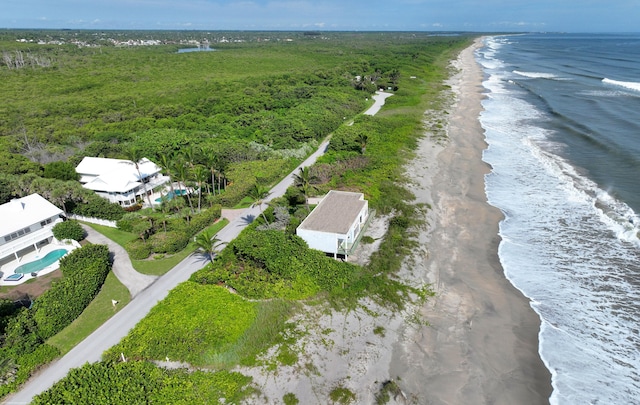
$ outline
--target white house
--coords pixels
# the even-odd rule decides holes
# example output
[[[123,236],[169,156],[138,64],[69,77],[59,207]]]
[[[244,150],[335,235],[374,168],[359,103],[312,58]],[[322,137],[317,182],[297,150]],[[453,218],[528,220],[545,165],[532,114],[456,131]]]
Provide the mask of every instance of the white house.
[[[85,157],[76,168],[76,172],[80,175],[80,181],[85,188],[92,190],[105,199],[125,207],[134,205],[139,197],[144,198],[146,189],[147,194],[151,195],[153,189],[168,182],[170,177],[161,175],[161,168],[153,162],[145,158],[138,163],[140,178],[134,162],[127,160],[91,157]]]
[[[52,228],[57,223],[62,221],[63,211],[38,194],[32,194],[28,196],[13,200],[0,206],[0,263],[14,255],[16,260],[20,258],[19,253],[32,247],[36,250],[41,246],[51,242],[53,238]]]
[[[344,255],[345,259],[359,236],[369,216],[368,202],[364,198],[363,194],[359,193],[331,190],[299,226],[296,230],[296,234],[305,240],[310,248],[316,249],[331,254],[336,258],[340,255]]]

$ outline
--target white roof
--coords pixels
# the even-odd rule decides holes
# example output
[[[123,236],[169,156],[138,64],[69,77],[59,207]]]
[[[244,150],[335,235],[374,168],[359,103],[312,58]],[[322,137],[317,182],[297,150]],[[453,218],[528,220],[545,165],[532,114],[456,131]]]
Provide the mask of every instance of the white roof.
[[[95,191],[116,192],[128,192],[141,184],[136,168],[132,161],[119,159],[115,159],[91,157],[85,157],[76,168],[76,172],[81,175],[81,182],[85,182],[84,187]],[[161,171],[161,168],[147,158],[143,158],[139,163],[139,168],[142,178],[148,177]]]
[[[10,201],[10,202],[0,205],[0,218],[3,218],[0,222],[0,236],[4,236],[12,233],[31,225],[39,223],[48,218],[63,214],[63,211],[48,201],[38,194],[31,194],[31,195]]]

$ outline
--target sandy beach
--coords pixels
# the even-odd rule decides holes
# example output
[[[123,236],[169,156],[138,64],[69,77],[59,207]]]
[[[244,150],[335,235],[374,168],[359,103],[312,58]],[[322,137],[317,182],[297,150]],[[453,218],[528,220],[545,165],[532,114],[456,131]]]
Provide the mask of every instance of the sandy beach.
[[[392,313],[372,302],[364,302],[360,310],[341,313],[328,308],[310,307],[294,320],[300,336],[297,343],[300,355],[296,364],[271,370],[265,367],[245,368],[238,370],[253,377],[265,403],[283,403],[283,394],[292,393],[304,404],[330,404],[331,393],[342,388],[353,394],[353,403],[373,404],[384,382],[393,381],[402,392],[391,396],[390,404],[545,404],[551,394],[551,376],[538,355],[538,334],[540,321],[525,297],[507,281],[498,258],[498,227],[502,212],[486,203],[484,176],[490,169],[481,159],[486,143],[478,120],[482,97],[482,72],[472,54],[481,43],[477,40],[475,45],[464,50],[453,64],[457,72],[449,81],[455,100],[450,107],[446,141],[427,133],[420,143],[416,158],[407,169],[417,201],[433,207],[425,212],[427,224],[419,235],[421,248],[406,260],[399,276],[409,284],[416,286],[430,284],[436,295],[421,306],[415,305],[400,313]],[[378,218],[367,232],[375,239],[385,233],[384,218]],[[442,110],[425,114],[425,121],[442,116]],[[276,347],[266,360],[277,353]]]
[[[417,395],[423,404],[546,404],[551,393],[551,376],[538,355],[538,334],[540,321],[525,297],[508,282],[504,275],[497,252],[499,242],[498,223],[503,217],[499,210],[487,204],[484,188],[484,176],[491,169],[481,159],[485,144],[482,129],[477,118],[481,110],[482,88],[482,72],[474,59],[473,52],[480,43],[476,42],[474,46],[463,51],[455,64],[460,72],[450,80],[453,90],[458,96],[451,112],[448,131],[449,141],[442,151],[437,154],[437,170],[432,159],[434,148],[427,139],[421,144],[420,158],[414,162],[412,169],[416,171],[436,172],[435,176],[422,175],[413,190],[419,201],[431,203],[433,208],[428,215],[431,233],[421,235],[421,241],[426,250],[413,266],[413,273],[425,273],[436,294],[420,311],[431,326],[415,330],[407,329],[395,347],[389,375],[401,378],[403,389]]]

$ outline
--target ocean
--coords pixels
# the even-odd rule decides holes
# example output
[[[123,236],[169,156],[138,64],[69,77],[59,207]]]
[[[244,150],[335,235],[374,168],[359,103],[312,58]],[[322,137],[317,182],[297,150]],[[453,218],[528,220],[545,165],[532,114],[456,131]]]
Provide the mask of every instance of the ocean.
[[[507,278],[528,298],[541,319],[539,351],[542,359],[552,374],[552,404],[640,404],[640,167],[640,34],[613,35],[528,34],[488,37],[475,55],[484,70],[485,99],[480,119],[488,145],[482,158],[493,167],[485,180],[489,203],[499,208],[505,217],[500,226],[499,256]]]

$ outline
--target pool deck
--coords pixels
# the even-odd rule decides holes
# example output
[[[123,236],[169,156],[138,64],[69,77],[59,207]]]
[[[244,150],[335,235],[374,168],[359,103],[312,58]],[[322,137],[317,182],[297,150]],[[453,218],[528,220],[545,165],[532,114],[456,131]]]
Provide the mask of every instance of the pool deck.
[[[23,278],[17,281],[5,281],[5,277],[15,274],[15,270],[21,265],[37,260],[43,257],[47,254],[57,249],[64,248],[70,251],[79,247],[80,246],[76,241],[72,244],[67,244],[55,241],[40,248],[37,252],[35,251],[26,254],[20,257],[20,260],[15,260],[3,265],[0,269],[2,273],[0,280],[0,286],[13,286],[21,284],[33,278],[34,278],[30,273],[24,274]],[[59,260],[37,272],[39,276],[53,272],[59,268]]]

